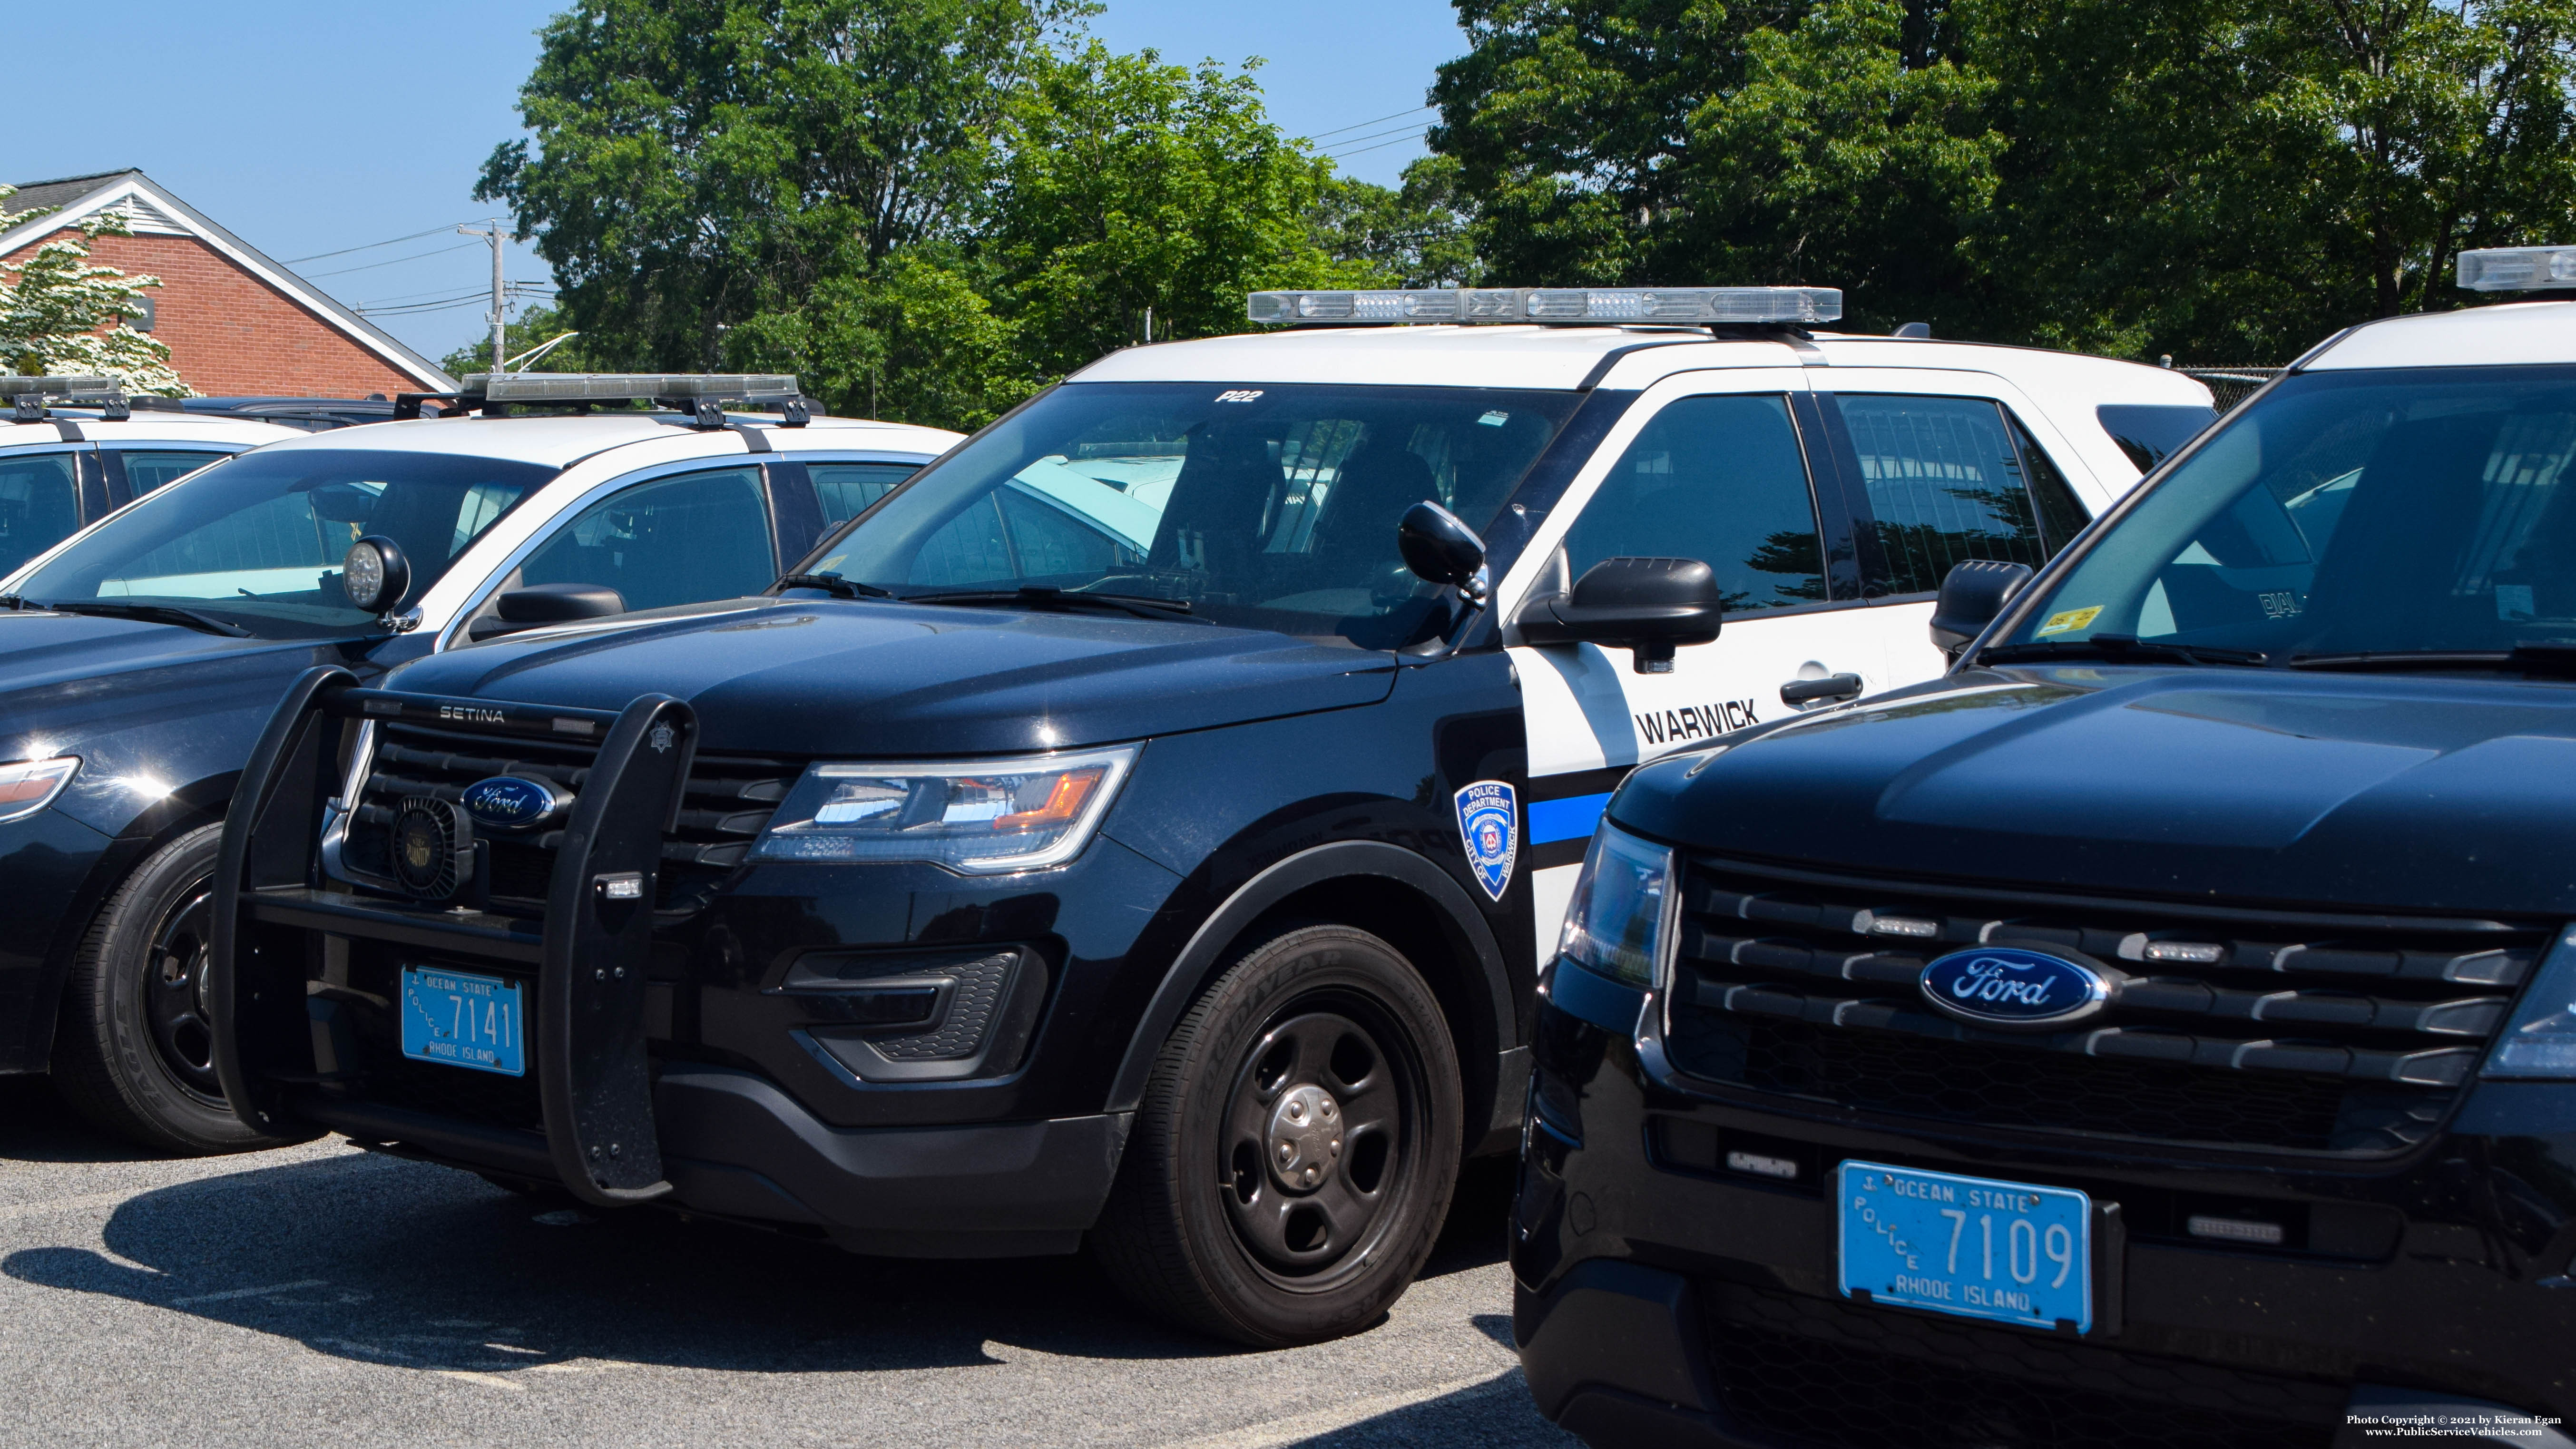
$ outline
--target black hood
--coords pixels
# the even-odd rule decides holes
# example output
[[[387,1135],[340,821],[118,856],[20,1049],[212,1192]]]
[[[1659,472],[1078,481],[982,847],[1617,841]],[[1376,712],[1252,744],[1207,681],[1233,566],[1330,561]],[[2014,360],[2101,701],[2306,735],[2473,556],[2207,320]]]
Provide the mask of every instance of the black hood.
[[[1394,661],[1388,655],[1206,624],[888,602],[759,599],[625,622],[604,629],[508,638],[416,661],[388,677],[387,689],[615,711],[646,692],[674,695],[697,709],[704,749],[805,755],[938,756],[1052,749],[1132,739],[1375,702],[1391,689]]]
[[[2098,668],[1977,670],[1847,710],[1791,720],[1726,751],[1640,769],[1610,808],[1624,826],[1693,848],[1864,874],[2369,911],[2576,914],[2576,684],[2206,669]]]

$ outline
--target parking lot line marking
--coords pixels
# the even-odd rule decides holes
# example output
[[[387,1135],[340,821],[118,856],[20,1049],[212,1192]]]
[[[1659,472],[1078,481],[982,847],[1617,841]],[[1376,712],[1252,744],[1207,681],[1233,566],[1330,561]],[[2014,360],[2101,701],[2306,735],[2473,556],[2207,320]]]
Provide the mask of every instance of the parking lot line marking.
[[[1488,1378],[1454,1380],[1422,1388],[1383,1395],[1171,1445],[1166,1449],[1275,1449],[1349,1427],[1386,1414],[1453,1394],[1479,1400],[1508,1391],[1521,1391],[1521,1370],[1513,1368]]]
[[[466,1370],[432,1370],[427,1371],[440,1376],[523,1393],[527,1392],[526,1386],[499,1374]]]
[[[300,1280],[292,1282],[262,1287],[237,1289],[165,1300],[164,1306],[179,1307],[259,1297],[282,1292],[326,1286],[328,1280]]]

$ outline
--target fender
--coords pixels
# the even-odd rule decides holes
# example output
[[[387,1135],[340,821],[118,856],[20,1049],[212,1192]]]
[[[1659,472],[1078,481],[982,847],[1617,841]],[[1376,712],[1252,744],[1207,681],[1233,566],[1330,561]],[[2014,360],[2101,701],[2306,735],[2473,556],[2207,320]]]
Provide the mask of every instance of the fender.
[[[1106,1110],[1119,1113],[1136,1109],[1161,1044],[1222,965],[1221,955],[1232,941],[1263,913],[1300,890],[1337,877],[1376,876],[1390,878],[1419,892],[1444,911],[1450,925],[1469,943],[1479,967],[1495,1040],[1506,1052],[1520,1044],[1514,1002],[1500,949],[1485,919],[1463,887],[1438,866],[1414,851],[1376,841],[1343,841],[1316,846],[1278,860],[1246,882],[1200,924],[1164,976],[1141,1017],[1113,1080]]]

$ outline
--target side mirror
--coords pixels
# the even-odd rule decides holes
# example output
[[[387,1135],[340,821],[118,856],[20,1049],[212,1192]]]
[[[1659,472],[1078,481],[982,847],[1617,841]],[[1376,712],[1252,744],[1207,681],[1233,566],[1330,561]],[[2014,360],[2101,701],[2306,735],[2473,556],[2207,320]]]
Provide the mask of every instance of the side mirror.
[[[2000,614],[2034,576],[2034,570],[2024,564],[1986,560],[1972,560],[1956,563],[1943,579],[1929,627],[1932,643],[1953,659]]]
[[[1696,559],[1621,557],[1603,560],[1587,570],[1564,596],[1534,598],[1514,621],[1523,641],[1535,645],[1587,642],[1633,650],[1635,673],[1671,673],[1676,647],[1713,642],[1720,633],[1722,598],[1710,566]]]
[[[477,641],[530,628],[613,616],[627,612],[626,602],[617,590],[603,586],[577,583],[534,584],[499,594],[495,615],[475,620],[468,630],[469,639]]]
[[[1482,606],[1489,594],[1489,580],[1485,570],[1486,549],[1480,538],[1451,512],[1428,499],[1409,508],[1397,525],[1399,550],[1404,561],[1415,575],[1432,583],[1456,586],[1471,604]]]
[[[355,540],[344,557],[341,576],[342,592],[354,608],[382,615],[392,613],[407,593],[410,581],[408,562],[401,548],[390,538],[370,534]]]

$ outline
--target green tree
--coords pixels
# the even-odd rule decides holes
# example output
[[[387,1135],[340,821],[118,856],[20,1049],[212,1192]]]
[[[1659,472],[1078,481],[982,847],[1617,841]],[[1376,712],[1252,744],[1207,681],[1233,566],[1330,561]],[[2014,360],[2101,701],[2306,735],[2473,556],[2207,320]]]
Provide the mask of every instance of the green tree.
[[[511,357],[519,357],[567,332],[579,332],[559,309],[533,305],[510,325],[505,344]],[[618,370],[594,357],[586,336],[576,336],[547,350],[528,367],[532,370],[558,373]],[[447,354],[439,363],[443,371],[460,378],[469,373],[487,373],[492,370],[492,349],[489,335]]]
[[[146,288],[162,285],[158,278],[91,263],[87,242],[101,235],[131,235],[124,216],[111,212],[79,225],[80,238],[61,238],[43,243],[11,274],[0,270],[0,372],[115,377],[131,395],[194,396],[193,390],[174,372],[169,345],[124,324]],[[44,214],[36,210],[11,213],[5,204],[17,189],[0,184],[0,232]]]

